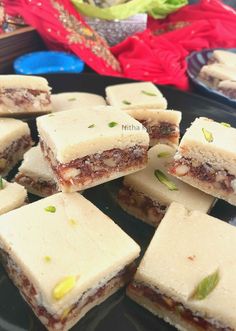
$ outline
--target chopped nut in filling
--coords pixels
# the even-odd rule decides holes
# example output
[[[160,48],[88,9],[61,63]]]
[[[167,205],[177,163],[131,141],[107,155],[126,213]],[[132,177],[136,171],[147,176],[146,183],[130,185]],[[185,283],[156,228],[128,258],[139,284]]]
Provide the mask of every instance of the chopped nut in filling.
[[[202,181],[214,184],[217,189],[220,189],[229,193],[236,193],[236,176],[232,175],[226,170],[221,170],[215,169],[208,163],[199,164],[198,162],[192,159],[182,157],[177,159],[173,165],[170,169],[170,173],[177,176],[183,176],[187,175]]]
[[[22,173],[18,173],[15,178],[15,181],[26,188],[29,191],[33,191],[30,193],[40,194],[40,196],[46,197],[54,194],[58,192],[57,184],[55,182],[43,180],[44,179],[34,179]]]
[[[146,222],[148,218],[149,223],[156,227],[164,216],[167,208],[167,206],[161,204],[153,200],[142,193],[136,191],[130,187],[123,185],[121,189],[119,190],[117,198],[121,205],[121,206],[126,206],[128,211],[133,212],[135,216],[135,210],[141,219],[142,218]]]
[[[42,141],[41,142],[42,148],[46,157],[50,163],[52,168],[60,183],[64,185],[79,184],[87,184],[91,183],[95,180],[105,177],[109,177],[112,173],[126,171],[135,167],[142,167],[147,161],[147,146],[143,146],[137,145],[123,149],[116,148],[99,153],[94,154],[79,158],[68,163],[64,164],[57,162],[54,158],[54,156],[50,148]]]
[[[182,303],[178,302],[167,296],[161,293],[158,288],[154,288],[140,282],[135,281],[130,284],[128,290],[136,296],[140,296],[140,300],[143,296],[151,302],[154,305],[165,309],[174,313],[180,317],[185,321],[193,326],[198,328],[198,330],[207,331],[233,331],[233,329],[229,327],[223,325],[218,321],[211,318],[205,318],[199,313],[194,313],[189,309],[185,307]]]
[[[0,174],[1,174],[5,175],[7,171],[9,171],[19,160],[27,150],[31,147],[32,143],[31,137],[27,135],[23,136],[19,139],[12,142],[6,149],[1,152],[0,153]]]
[[[0,88],[0,107],[1,111],[7,111],[14,112],[31,111],[35,111],[50,110],[51,106],[50,95],[47,91],[43,91],[30,89],[20,88]]]
[[[132,277],[135,271],[135,264],[133,263],[124,267],[104,283],[102,282],[95,288],[88,289],[88,291],[84,292],[77,302],[65,310],[61,316],[53,315],[47,311],[45,307],[43,307],[39,301],[40,295],[36,290],[30,281],[22,272],[7,253],[0,249],[0,258],[10,278],[18,288],[25,299],[31,306],[36,315],[46,326],[52,330],[62,331],[67,330],[66,325],[68,323],[76,317],[86,306],[100,298],[104,297],[111,292],[113,288],[119,288],[125,285]]]

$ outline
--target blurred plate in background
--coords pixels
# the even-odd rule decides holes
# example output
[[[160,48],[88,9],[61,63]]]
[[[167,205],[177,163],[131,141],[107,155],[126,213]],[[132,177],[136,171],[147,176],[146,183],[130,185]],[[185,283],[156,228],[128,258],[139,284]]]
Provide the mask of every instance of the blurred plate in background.
[[[212,54],[215,49],[204,49],[204,50],[196,52],[191,53],[187,58],[187,73],[191,81],[197,89],[201,91],[206,95],[213,98],[218,101],[226,103],[234,107],[236,106],[236,100],[231,99],[218,91],[209,87],[202,82],[197,78],[200,71],[203,66],[207,64],[209,59],[211,58]],[[229,49],[220,49],[222,50],[229,51],[235,53],[236,53],[236,48],[231,48]],[[235,70],[236,72],[236,67]]]

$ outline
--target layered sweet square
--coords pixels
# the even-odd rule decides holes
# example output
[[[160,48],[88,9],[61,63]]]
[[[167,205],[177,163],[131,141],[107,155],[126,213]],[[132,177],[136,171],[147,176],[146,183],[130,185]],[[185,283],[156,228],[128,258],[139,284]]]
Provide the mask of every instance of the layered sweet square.
[[[236,322],[235,311],[236,299],[235,280],[236,266],[234,262],[236,258],[235,248],[236,242],[236,228],[224,222],[203,213],[196,211],[189,212],[184,206],[177,203],[173,203],[158,228],[148,248],[133,280],[127,291],[129,297],[151,312],[182,331],[232,331],[236,329]]]
[[[100,109],[90,109],[86,111],[73,110],[55,113],[53,116],[48,115],[37,118],[37,124],[40,137],[41,147],[45,157],[48,161],[62,191],[78,191],[122,176],[139,170],[145,167],[147,162],[147,151],[149,143],[149,138],[148,134],[141,124],[123,111],[111,111]]]
[[[106,96],[108,103],[112,106],[118,107],[124,110],[133,109],[146,109],[150,108],[161,109],[167,109],[167,102],[166,100],[160,91],[153,83],[149,82],[137,82],[139,83],[117,84],[119,85],[108,86],[106,89]]]
[[[41,77],[20,75],[0,75],[0,115],[4,114],[15,113],[36,113],[47,112],[51,110],[50,91],[47,80]]]
[[[170,173],[185,182],[205,192],[214,196],[225,200],[234,205],[236,205],[236,147],[234,143],[236,139],[236,129],[231,127],[228,123],[220,123],[204,118],[197,118],[186,132],[181,141],[173,164],[170,169]]]
[[[62,111],[70,109],[78,109],[95,106],[106,105],[106,101],[105,100],[102,96],[90,93],[78,92],[63,92],[65,93],[60,93],[51,95],[52,106],[52,110],[53,112]]]
[[[0,207],[0,215],[1,215],[19,207],[20,207],[25,204],[27,197],[27,193],[23,186],[20,185],[16,183],[10,183],[0,177],[0,202],[1,200]]]
[[[218,86],[221,81],[228,80],[236,80],[236,72],[234,67],[226,66],[220,63],[213,63],[215,64],[207,65],[203,66],[200,71],[198,78],[204,83],[208,86],[212,88],[218,88]]]
[[[121,207],[130,214],[143,221],[153,226],[157,227],[164,216],[170,204],[174,201],[181,202],[190,210],[199,210],[206,213],[208,212],[213,204],[215,199],[211,196],[202,192],[187,184],[168,174],[168,168],[172,161],[176,150],[168,145],[158,144],[150,149],[148,153],[148,164],[146,168],[135,173],[125,176],[122,186],[118,193],[117,198]]]
[[[179,141],[180,131],[179,127],[182,116],[181,112],[173,110],[146,109],[130,109],[125,111],[131,116],[140,122],[146,128],[150,138],[149,146],[153,146],[159,143],[171,145],[178,145]]]
[[[23,158],[23,154],[31,147],[32,141],[29,126],[24,122],[19,120],[8,118],[0,118],[0,175],[3,176],[7,175],[10,170],[12,169],[15,164]]]
[[[17,175],[15,177],[15,181],[20,184],[24,186],[27,190],[29,192],[33,194],[37,195],[41,197],[45,197],[54,194],[58,192],[57,182],[54,179],[52,171],[45,159],[44,158],[40,146],[32,147],[32,148],[24,154],[24,158],[20,167],[19,167]]]
[[[214,50],[211,57],[208,62],[208,64],[219,63],[220,63],[227,66],[236,67],[236,54],[232,52],[224,50]]]
[[[23,297],[47,329],[51,331],[65,331],[69,329],[91,309],[96,305],[99,304],[130,280],[135,270],[134,261],[138,256],[140,250],[138,245],[111,220],[87,200],[78,193],[59,193],[18,209],[0,217],[0,244],[1,258],[9,276],[20,291]]]

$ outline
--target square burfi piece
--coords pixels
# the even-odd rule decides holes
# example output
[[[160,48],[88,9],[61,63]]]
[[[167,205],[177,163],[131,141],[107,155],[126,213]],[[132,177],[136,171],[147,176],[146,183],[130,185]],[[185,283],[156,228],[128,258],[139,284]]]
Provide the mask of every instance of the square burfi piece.
[[[106,105],[106,101],[105,100],[102,96],[90,93],[78,92],[66,92],[62,93],[54,94],[51,96],[52,104],[52,112],[56,112],[61,111],[72,109],[77,109],[95,106]]]
[[[183,114],[179,111],[171,110],[147,109],[130,109],[125,111],[131,116],[140,122],[146,128],[150,138],[149,146],[153,146],[159,143],[159,144],[178,145],[179,141],[180,133],[179,125]]]
[[[106,96],[108,103],[112,106],[118,107],[124,110],[131,109],[146,109],[150,108],[161,109],[167,109],[167,102],[160,91],[153,83],[149,82],[139,82],[137,83],[132,83],[109,86],[106,89]]]
[[[211,88],[218,88],[220,82],[224,80],[236,80],[236,72],[234,67],[226,66],[220,63],[215,63],[210,65],[206,65],[202,67],[198,76],[199,80]]]
[[[53,173],[46,160],[44,158],[40,147],[39,145],[32,148],[24,154],[24,158],[22,163],[18,170],[18,174],[15,176],[15,181],[20,184],[24,186],[27,190],[29,192],[33,194],[37,195],[41,197],[45,197],[54,194],[58,192],[57,182],[54,179]]]
[[[173,164],[170,168],[170,173],[185,182],[205,192],[221,199],[223,199],[236,206],[236,146],[234,143],[236,140],[236,129],[225,123],[220,123],[204,118],[197,118],[186,132],[181,141]]]
[[[181,202],[190,210],[198,210],[207,213],[211,208],[215,200],[212,196],[208,195],[168,174],[168,168],[172,161],[176,150],[172,147],[160,144],[151,148],[148,153],[148,164],[146,168],[135,173],[125,176],[122,186],[118,193],[118,201],[121,207],[130,214],[147,223],[153,226],[157,227],[165,214],[167,209],[172,202]]]
[[[208,62],[209,64],[216,63],[220,63],[227,66],[236,67],[236,54],[232,52],[224,50],[214,50],[211,57]]]
[[[225,81],[220,82],[218,86],[218,91],[228,97],[235,100],[236,98],[236,81],[225,80]]]
[[[0,215],[1,215],[19,207],[20,207],[25,204],[27,197],[27,193],[24,187],[16,183],[10,183],[0,177],[0,202],[1,200],[0,207]]]
[[[147,162],[147,151],[149,143],[149,138],[148,134],[141,124],[123,111],[110,111],[99,109],[90,109],[85,111],[73,110],[55,113],[53,116],[48,115],[37,118],[37,124],[40,137],[41,145],[44,155],[48,161],[58,182],[60,189],[65,192],[78,191],[114,179],[141,169],[145,167]]]
[[[134,280],[128,288],[129,297],[156,315],[174,326],[179,330],[194,331],[218,330],[232,331],[236,329],[236,317],[235,313],[236,299],[235,277],[236,271],[236,254],[235,250],[236,240],[236,228],[224,222],[203,213],[196,211],[189,212],[184,206],[173,202],[155,234],[136,273]]]
[[[49,331],[65,331],[69,329],[91,309],[102,302],[130,280],[135,270],[134,260],[138,257],[140,249],[138,245],[110,219],[99,210],[91,203],[78,193],[59,193],[0,216],[0,237],[1,257],[8,274],[36,315]]]
[[[0,176],[6,176],[10,170],[14,167],[15,164],[23,158],[23,154],[32,146],[32,141],[30,133],[30,130],[28,126],[25,122],[19,120],[8,118],[0,118]]]
[[[16,114],[41,113],[49,112],[51,110],[50,89],[47,81],[45,78],[41,77],[22,75],[0,75],[0,116],[6,114],[12,113]]]

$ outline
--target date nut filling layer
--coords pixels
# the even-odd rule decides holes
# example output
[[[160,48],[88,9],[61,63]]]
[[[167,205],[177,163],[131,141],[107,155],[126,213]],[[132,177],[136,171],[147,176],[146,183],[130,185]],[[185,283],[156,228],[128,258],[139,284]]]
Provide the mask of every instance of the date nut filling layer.
[[[188,158],[182,157],[177,160],[176,159],[174,163],[170,170],[171,173],[180,177],[185,176],[190,176],[199,180],[203,182],[207,182],[213,184],[215,188],[219,189],[227,193],[236,193],[236,176],[232,175],[226,170],[222,170],[214,169],[210,164],[206,163],[202,164],[195,160]]]
[[[46,326],[52,330],[58,330],[56,331],[66,330],[66,324],[68,323],[80,313],[86,306],[104,296],[105,298],[113,289],[117,289],[127,284],[132,277],[135,271],[135,265],[136,264],[132,263],[128,265],[114,275],[105,283],[98,284],[96,288],[92,288],[83,293],[82,297],[73,305],[69,309],[65,309],[67,313],[60,316],[52,315],[37,301],[40,296],[35,289],[33,285],[29,280],[22,272],[7,253],[0,249],[0,258],[9,276],[13,282],[20,290],[22,295],[25,299],[31,306],[35,313]]]
[[[0,108],[6,109],[10,109],[21,112],[23,108],[27,111],[36,111],[49,110],[51,102],[50,99],[50,95],[48,92],[44,91],[30,89],[22,88],[0,88]]]
[[[128,208],[132,209],[135,214],[135,209],[139,215],[145,219],[149,218],[148,219],[150,224],[154,225],[152,226],[157,226],[163,218],[167,208],[167,206],[162,205],[156,201],[154,201],[150,198],[143,194],[143,193],[136,191],[130,187],[123,185],[121,189],[119,190],[118,195],[118,199],[120,203]]]
[[[29,148],[31,147],[32,143],[31,137],[28,135],[24,135],[19,139],[14,141],[2,152],[0,152],[0,174],[5,175],[10,168],[15,165],[18,161]]]
[[[141,167],[147,163],[147,146],[141,146],[137,145],[123,149],[116,148],[102,152],[82,157],[65,164],[61,164],[54,159],[53,151],[46,145],[44,141],[41,141],[41,146],[50,164],[60,183],[68,185],[75,183],[91,183],[95,180],[104,177],[109,177],[112,173],[126,171],[135,167]]]
[[[145,284],[140,282],[134,281],[129,287],[129,292],[141,298],[144,297],[152,304],[174,313],[182,319],[196,327],[200,330],[205,331],[233,331],[233,329],[229,327],[221,325],[221,323],[212,319],[207,319],[200,315],[193,312],[187,308],[181,303],[175,301],[171,298],[163,294],[156,288],[154,289]]]

